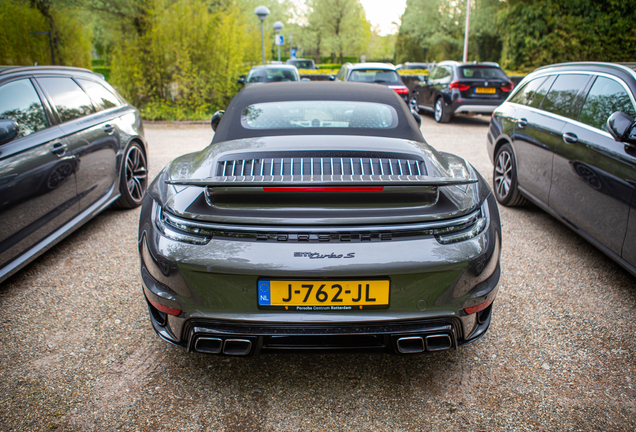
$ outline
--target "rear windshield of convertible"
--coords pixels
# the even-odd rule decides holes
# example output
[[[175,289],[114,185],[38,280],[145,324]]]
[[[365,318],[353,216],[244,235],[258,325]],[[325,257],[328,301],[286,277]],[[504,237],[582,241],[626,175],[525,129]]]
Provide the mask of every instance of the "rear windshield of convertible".
[[[241,124],[244,128],[254,130],[285,129],[320,128],[392,129],[398,125],[398,118],[396,110],[387,104],[353,101],[313,101],[291,101],[262,103],[250,105],[244,108],[241,114]]]

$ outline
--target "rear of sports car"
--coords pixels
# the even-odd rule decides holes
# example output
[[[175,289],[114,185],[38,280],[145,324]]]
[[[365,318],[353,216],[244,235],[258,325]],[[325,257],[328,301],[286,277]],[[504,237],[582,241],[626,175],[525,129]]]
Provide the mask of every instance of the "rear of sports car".
[[[480,338],[489,326],[500,273],[501,228],[496,203],[486,183],[465,160],[437,152],[424,143],[382,137],[330,136],[288,136],[236,140],[214,144],[198,153],[183,156],[166,167],[151,186],[142,209],[139,236],[142,278],[153,327],[162,339],[192,351],[215,354],[238,355],[301,350],[372,350],[409,354],[450,349]]]

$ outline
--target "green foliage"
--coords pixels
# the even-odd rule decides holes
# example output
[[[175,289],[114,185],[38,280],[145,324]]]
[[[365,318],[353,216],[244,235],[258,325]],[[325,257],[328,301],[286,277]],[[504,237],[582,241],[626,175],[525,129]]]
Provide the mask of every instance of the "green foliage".
[[[339,70],[341,66],[340,64],[336,64],[324,63],[325,64],[321,64],[317,65],[317,68],[321,70]]]
[[[21,1],[11,0],[0,0],[0,64],[9,65],[32,65],[36,62],[40,64],[51,64],[51,59],[48,35],[34,35],[29,33],[37,31],[48,31],[48,26],[46,20],[38,10],[32,6]]]
[[[46,2],[46,15],[42,12],[41,3],[36,1],[30,2],[15,0],[0,0],[0,64],[15,65],[52,64],[49,36],[45,34],[32,34],[36,32],[50,31],[52,34],[56,64],[83,67],[90,67],[90,49],[92,37],[91,23],[78,9],[71,9],[60,2]]]
[[[111,71],[111,67],[101,66],[99,67],[94,67],[92,68],[93,72],[101,74],[104,76],[105,80],[110,82]]]
[[[308,24],[305,31],[305,41],[316,53],[316,58],[321,58],[321,53],[329,52],[338,57],[340,63],[345,62],[344,56],[361,52],[365,49],[370,39],[370,25],[366,18],[363,7],[358,0],[307,0],[309,11],[307,18]]]
[[[250,27],[243,9],[230,1],[213,9],[205,2],[194,0],[147,0],[146,9],[141,10],[136,20],[142,24],[133,31],[125,31],[111,50],[112,83],[132,102],[144,107],[144,112],[151,117],[179,118],[186,113],[192,113],[195,117],[207,112],[208,116],[217,109],[224,108],[238,90],[237,77],[260,59],[260,29],[255,25]]]
[[[636,49],[636,27],[634,27],[634,10],[636,10],[636,0],[518,0],[510,2],[498,15],[499,21],[506,24],[507,30],[503,39],[502,63],[508,67],[528,70],[542,65],[570,61],[634,61]]]
[[[463,56],[463,50],[466,15],[466,2],[454,0],[408,0],[396,44],[396,62],[400,63],[408,61],[422,61],[461,60]],[[498,26],[494,25],[494,18],[505,3],[498,0],[473,0],[471,8],[468,61],[499,61],[502,44]]]

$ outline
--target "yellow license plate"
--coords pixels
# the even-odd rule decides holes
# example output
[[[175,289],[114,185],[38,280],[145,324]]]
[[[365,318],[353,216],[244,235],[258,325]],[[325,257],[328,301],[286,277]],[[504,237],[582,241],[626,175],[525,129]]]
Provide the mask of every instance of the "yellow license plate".
[[[495,94],[496,93],[496,89],[494,88],[488,88],[478,87],[476,88],[475,89],[475,93],[491,94]]]
[[[258,285],[258,296],[259,306],[278,306],[293,307],[297,310],[305,310],[301,307],[306,307],[310,310],[337,310],[341,307],[345,309],[354,309],[372,306],[389,306],[389,290],[390,284],[389,280],[369,280],[355,281],[331,280],[327,281],[289,280],[259,280]]]

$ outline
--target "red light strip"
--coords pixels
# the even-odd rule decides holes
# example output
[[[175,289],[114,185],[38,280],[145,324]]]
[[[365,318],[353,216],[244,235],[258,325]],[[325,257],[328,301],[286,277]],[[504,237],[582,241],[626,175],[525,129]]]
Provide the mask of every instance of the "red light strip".
[[[262,189],[266,192],[376,192],[385,190],[383,186],[372,186],[370,187],[265,187]]]
[[[181,314],[181,311],[158,303],[153,301],[149,302],[157,309],[165,313],[172,315],[177,316]]]
[[[464,309],[464,312],[469,315],[474,313],[479,312],[487,308],[493,302],[494,298],[475,306],[467,308]]]

